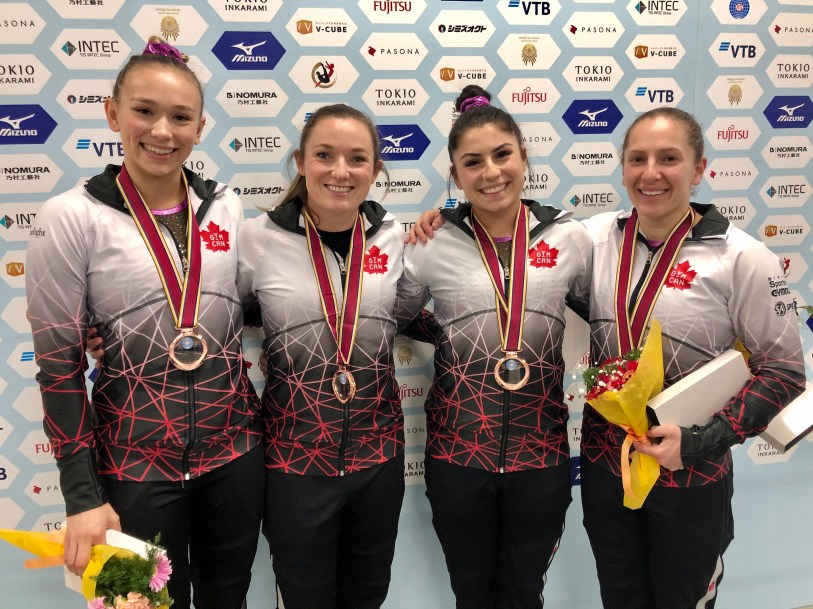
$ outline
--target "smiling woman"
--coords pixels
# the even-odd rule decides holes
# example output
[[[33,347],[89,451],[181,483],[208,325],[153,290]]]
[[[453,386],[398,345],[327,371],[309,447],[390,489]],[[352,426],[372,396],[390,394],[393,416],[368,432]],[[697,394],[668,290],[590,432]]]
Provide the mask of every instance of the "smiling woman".
[[[199,142],[206,119],[202,117],[203,97],[198,80],[190,70],[182,71],[171,64],[161,67],[128,64],[115,83],[112,97],[105,101],[105,113],[111,130],[120,133],[124,152],[124,165],[152,209],[163,209],[175,206],[184,197],[184,187],[179,178],[180,167]]]
[[[259,301],[265,335],[263,350],[268,362],[267,381],[262,397],[266,450],[266,498],[264,529],[270,547],[276,580],[285,607],[289,609],[377,609],[387,597],[404,486],[403,465],[403,417],[393,359],[395,289],[402,270],[402,228],[392,215],[366,196],[382,168],[378,132],[369,117],[350,106],[336,104],[319,108],[308,118],[293,156],[298,172],[280,206],[245,223],[239,237],[239,289],[246,302]]]
[[[594,407],[585,404],[581,443],[582,500],[585,526],[594,552],[604,609],[681,609],[687,607],[714,608],[723,573],[723,555],[733,537],[732,507],[733,477],[730,448],[761,432],[774,416],[803,389],[804,367],[799,336],[793,317],[778,308],[786,296],[770,290],[773,279],[784,276],[779,260],[761,243],[730,224],[713,205],[691,202],[691,192],[702,180],[706,164],[701,127],[693,116],[675,107],[661,107],[638,116],[627,131],[622,147],[622,179],[633,209],[596,215],[584,221],[593,241],[593,272],[591,286],[591,361],[602,362],[641,346],[659,321],[662,328],[664,384],[670,386],[740,342],[748,349],[751,380],[710,421],[683,428],[664,420],[633,444],[636,451],[655,458],[660,466],[656,484],[638,510],[624,507],[620,457],[628,432],[604,419]]]
[[[402,324],[416,315],[431,297],[434,301],[434,314],[441,327],[435,354],[435,376],[426,405],[428,438],[425,476],[435,529],[443,549],[458,609],[541,609],[546,573],[563,531],[565,514],[571,500],[563,379],[562,345],[566,304],[585,314],[591,261],[589,238],[585,229],[562,210],[521,198],[528,164],[519,126],[506,111],[491,105],[489,93],[477,86],[467,86],[455,102],[460,114],[449,135],[450,174],[468,202],[441,213],[447,222],[429,244],[406,246],[403,277],[398,286],[397,316]]]
[[[240,609],[248,589],[259,532],[263,492],[257,397],[248,379],[241,346],[242,315],[236,294],[237,253],[234,240],[242,220],[242,204],[226,185],[203,179],[182,167],[204,129],[202,87],[178,50],[159,39],[151,39],[142,54],[131,57],[118,76],[105,108],[110,129],[121,134],[124,164],[108,168],[85,184],[48,200],[38,212],[27,255],[27,295],[44,409],[44,424],[59,468],[68,521],[64,559],[69,569],[81,575],[93,546],[104,542],[106,529],[119,529],[143,540],[159,535],[174,567],[168,588],[176,609],[189,609],[193,589],[197,609]],[[105,354],[89,402],[86,391],[84,346],[87,327],[95,327],[104,339]]]

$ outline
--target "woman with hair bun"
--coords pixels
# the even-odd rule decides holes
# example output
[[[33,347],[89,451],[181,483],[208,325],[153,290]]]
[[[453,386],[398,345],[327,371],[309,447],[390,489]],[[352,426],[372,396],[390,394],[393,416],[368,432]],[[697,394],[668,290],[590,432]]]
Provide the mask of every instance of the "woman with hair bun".
[[[583,221],[591,237],[593,263],[590,304],[591,358],[595,363],[618,357],[644,344],[651,319],[658,319],[663,329],[664,381],[668,387],[733,346],[739,338],[749,353],[750,380],[710,421],[684,428],[668,423],[653,426],[632,444],[636,450],[659,461],[660,476],[639,510],[624,507],[620,462],[627,431],[606,421],[592,406],[585,404],[581,444],[581,492],[585,526],[595,558],[603,608],[608,609],[713,609],[723,574],[723,554],[733,538],[731,447],[757,435],[804,388],[804,365],[798,328],[782,290],[771,289],[778,281],[784,285],[783,267],[765,245],[730,224],[713,205],[691,202],[693,191],[702,181],[706,165],[702,128],[693,115],[674,107],[660,107],[637,116],[625,134],[621,150],[622,181],[633,209],[599,214]],[[415,237],[423,239],[437,229],[437,211],[425,213]]]
[[[491,94],[477,86],[467,86],[454,103],[461,114],[449,132],[450,175],[468,202],[441,213],[446,222],[429,243],[407,245],[396,310],[400,321],[411,319],[432,297],[435,317],[441,328],[436,340],[435,375],[427,401],[426,493],[432,508],[434,526],[444,552],[458,609],[526,609],[543,606],[544,577],[562,534],[571,492],[567,429],[568,408],[564,403],[562,346],[566,304],[585,314],[591,266],[591,244],[585,228],[562,210],[521,198],[528,162],[519,126],[509,114],[491,104]]]
[[[202,87],[179,51],[159,38],[151,38],[142,54],[131,57],[118,75],[104,110],[111,130],[120,134],[125,159],[79,186],[46,201],[37,216],[27,255],[27,296],[44,410],[44,427],[52,445],[66,507],[65,565],[81,576],[94,545],[104,543],[107,528],[118,529],[145,540],[158,535],[173,565],[168,587],[175,609],[190,608],[192,587],[196,609],[241,609],[248,589],[259,532],[263,498],[263,464],[258,398],[247,376],[241,347],[242,313],[236,288],[237,258],[236,237],[243,218],[242,204],[227,185],[203,179],[182,167],[204,129]],[[85,335],[94,326],[104,341],[105,353],[89,400],[86,389]]]

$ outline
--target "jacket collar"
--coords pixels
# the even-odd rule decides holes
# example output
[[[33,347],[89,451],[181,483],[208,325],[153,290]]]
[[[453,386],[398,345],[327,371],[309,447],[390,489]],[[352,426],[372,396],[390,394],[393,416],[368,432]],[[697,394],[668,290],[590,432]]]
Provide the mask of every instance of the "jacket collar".
[[[571,213],[546,205],[541,205],[533,200],[522,199],[522,203],[527,206],[539,223],[531,228],[529,236],[532,239],[549,225],[561,217],[565,217]],[[454,208],[450,209],[442,209],[440,213],[445,220],[455,225],[472,239],[476,238],[470,224],[470,218],[472,210],[471,204],[467,202],[461,204]]]
[[[301,211],[303,204],[301,199],[294,199],[267,212],[268,216],[276,225],[285,230],[303,235],[305,231],[301,223]],[[368,225],[366,232],[367,239],[371,237],[380,229],[388,212],[377,201],[364,200],[359,208]]]
[[[692,202],[690,204],[694,210],[701,215],[701,219],[692,227],[692,231],[687,240],[694,241],[709,238],[717,238],[724,237],[727,233],[731,225],[728,219],[720,213],[713,204],[701,204]],[[619,217],[617,221],[618,228],[622,230],[630,216]]]
[[[121,166],[109,164],[102,173],[89,179],[85,184],[86,191],[102,203],[126,213],[129,213],[116,183],[116,178],[121,170]],[[190,170],[184,167],[183,169],[190,187],[203,203],[207,203],[216,196],[218,183],[212,180],[204,180]]]

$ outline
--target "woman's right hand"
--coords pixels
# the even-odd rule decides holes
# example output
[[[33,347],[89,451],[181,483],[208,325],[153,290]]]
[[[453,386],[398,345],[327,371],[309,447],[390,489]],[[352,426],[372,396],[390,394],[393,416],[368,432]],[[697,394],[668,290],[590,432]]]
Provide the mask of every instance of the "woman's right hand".
[[[405,245],[419,242],[426,243],[434,237],[434,230],[441,227],[445,222],[438,209],[431,209],[422,213],[418,221],[414,223],[405,239]]]
[[[103,346],[103,338],[99,335],[96,326],[90,326],[87,328],[86,343],[86,350],[95,361],[96,359],[96,368],[100,367],[100,360],[104,357],[105,353]]]
[[[106,540],[106,530],[111,529],[121,531],[119,517],[108,502],[98,507],[67,517],[64,546],[64,556],[65,566],[73,573],[81,577],[89,561],[93,545],[104,544]]]

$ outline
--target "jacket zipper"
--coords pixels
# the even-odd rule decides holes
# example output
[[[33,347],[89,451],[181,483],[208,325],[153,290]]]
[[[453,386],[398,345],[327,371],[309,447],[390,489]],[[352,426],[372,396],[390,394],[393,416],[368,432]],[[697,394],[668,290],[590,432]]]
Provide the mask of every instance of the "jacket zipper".
[[[653,249],[648,249],[647,259],[641,275],[631,295],[628,305],[628,314],[631,315],[638,298],[639,293],[646,279],[647,279],[651,263],[655,253]]]
[[[503,389],[503,396],[502,415],[501,419],[502,431],[501,445],[498,464],[499,469],[499,473],[505,473],[505,463],[507,451],[509,426],[510,420],[510,412],[511,392],[507,389]],[[504,276],[504,294],[509,295],[510,268],[506,265],[503,266]]]
[[[182,463],[183,474],[182,483],[191,479],[191,475],[189,461],[189,457],[192,447],[196,440],[196,423],[195,400],[195,394],[194,373],[190,371],[185,373],[188,386],[188,411],[189,437],[188,442],[183,454]]]
[[[338,457],[338,468],[340,477],[345,475],[345,453],[348,436],[349,434],[350,402],[343,404],[343,412],[342,433]],[[343,290],[345,285],[346,271],[345,261],[335,252],[333,252],[339,266],[341,277],[341,285]],[[337,344],[337,349],[340,347]]]

